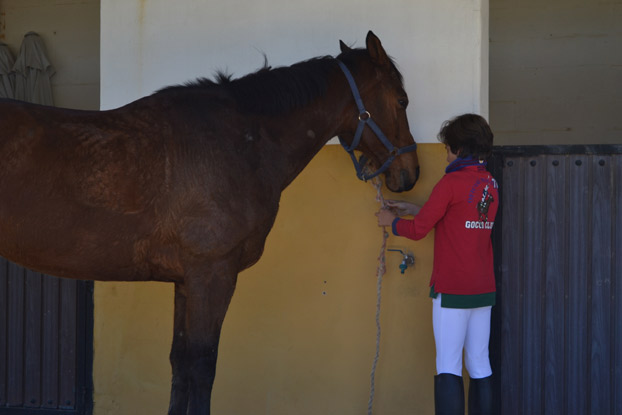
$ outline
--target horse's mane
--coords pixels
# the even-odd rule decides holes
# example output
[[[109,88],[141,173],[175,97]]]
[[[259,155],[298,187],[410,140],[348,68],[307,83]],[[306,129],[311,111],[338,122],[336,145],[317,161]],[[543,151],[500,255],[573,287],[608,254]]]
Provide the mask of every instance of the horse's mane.
[[[277,115],[304,107],[316,99],[324,96],[327,90],[329,75],[337,66],[337,60],[331,56],[322,56],[296,63],[290,66],[272,68],[265,59],[264,66],[255,72],[246,75],[237,79],[232,79],[232,75],[221,71],[216,72],[215,79],[199,78],[181,85],[171,86],[161,89],[158,93],[177,91],[195,91],[203,89],[223,89],[236,103],[239,109],[246,112],[267,115]],[[337,58],[345,63],[354,75],[357,71],[358,57],[367,54],[366,49],[351,49],[340,54]],[[394,64],[392,63],[396,76],[401,80],[401,75]]]
[[[276,115],[303,107],[326,93],[329,74],[337,64],[334,58],[330,56],[314,58],[285,67],[271,68],[266,60],[263,67],[256,71],[234,80],[232,75],[219,70],[215,76],[215,80],[200,78],[182,85],[166,87],[158,92],[174,91],[181,92],[185,90],[216,89],[223,89],[236,103],[241,111],[266,115]]]

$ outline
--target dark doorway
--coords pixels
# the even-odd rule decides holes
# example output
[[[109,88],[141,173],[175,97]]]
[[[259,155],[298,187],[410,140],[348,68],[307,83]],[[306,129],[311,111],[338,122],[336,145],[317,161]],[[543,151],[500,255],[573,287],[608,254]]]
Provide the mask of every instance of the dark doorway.
[[[31,271],[0,258],[0,414],[21,415],[37,414],[44,415],[58,415],[65,414],[88,415],[92,414],[92,379],[93,283],[52,277]]]
[[[502,414],[555,415],[622,414],[622,146],[559,146],[498,147],[491,168],[501,185],[501,213],[493,236],[495,245],[498,303],[493,309],[493,331],[491,339],[491,354],[498,386],[499,407]]]

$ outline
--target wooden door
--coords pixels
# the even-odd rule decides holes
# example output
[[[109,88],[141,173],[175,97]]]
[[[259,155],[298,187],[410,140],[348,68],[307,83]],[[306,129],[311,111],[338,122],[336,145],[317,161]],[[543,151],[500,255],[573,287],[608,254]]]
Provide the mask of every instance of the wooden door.
[[[622,414],[622,146],[579,146],[557,147],[534,146],[530,147],[504,147],[496,149],[493,172],[500,184],[501,208],[494,234],[497,278],[498,304],[494,309],[491,350],[498,387],[499,406],[502,414],[557,415]]]
[[[92,283],[46,276],[26,269],[0,258],[0,414],[39,414],[43,415],[64,414],[90,414],[92,410],[92,337],[93,318]]]

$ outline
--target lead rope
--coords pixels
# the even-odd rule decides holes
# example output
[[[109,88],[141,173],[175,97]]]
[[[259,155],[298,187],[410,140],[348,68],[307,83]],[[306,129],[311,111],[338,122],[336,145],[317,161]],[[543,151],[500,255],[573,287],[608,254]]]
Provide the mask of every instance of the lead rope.
[[[386,258],[385,256],[387,241],[389,235],[384,226],[383,229],[383,238],[380,253],[378,257],[377,278],[377,295],[376,318],[376,349],[371,371],[370,380],[370,395],[368,405],[368,415],[372,415],[372,411],[375,392],[375,374],[380,353],[380,348],[381,326],[380,322],[381,300],[382,278],[386,271]],[[377,191],[376,201],[380,203],[381,208],[385,208],[386,204],[381,190],[382,186],[382,182],[377,176],[371,180],[371,183]]]

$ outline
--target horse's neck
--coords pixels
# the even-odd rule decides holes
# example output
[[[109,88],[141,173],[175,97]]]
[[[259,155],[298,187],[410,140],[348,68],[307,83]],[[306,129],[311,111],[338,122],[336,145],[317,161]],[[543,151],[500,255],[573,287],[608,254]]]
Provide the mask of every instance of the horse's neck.
[[[281,158],[283,165],[283,182],[282,189],[289,185],[331,138],[341,133],[343,113],[350,102],[349,97],[343,98],[344,94],[338,94],[336,99],[333,93],[332,98],[324,97],[311,105],[290,115],[273,127],[279,137]],[[350,92],[344,89],[344,93]],[[353,108],[352,113],[356,113]]]

